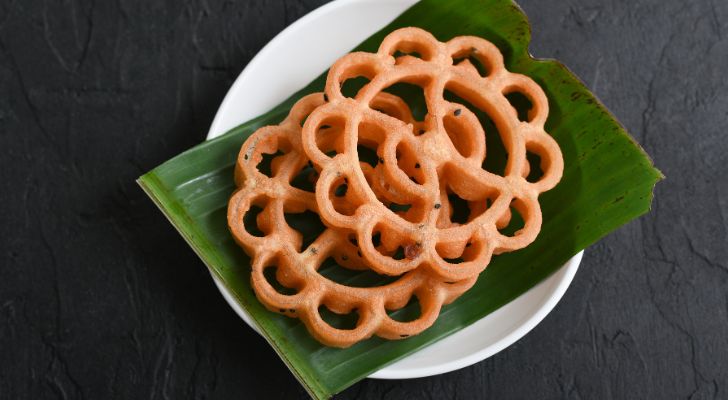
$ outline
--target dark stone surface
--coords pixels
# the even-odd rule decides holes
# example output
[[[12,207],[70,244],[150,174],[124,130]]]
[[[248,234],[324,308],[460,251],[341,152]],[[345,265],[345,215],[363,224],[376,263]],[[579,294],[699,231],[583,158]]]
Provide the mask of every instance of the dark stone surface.
[[[305,393],[266,343],[236,317],[216,290],[204,266],[136,185],[133,179],[162,161],[203,140],[217,107],[234,78],[256,52],[281,29],[323,2],[319,1],[118,1],[0,0],[0,296],[0,398],[172,399],[181,398],[305,398]],[[464,398],[726,398],[728,390],[728,165],[728,2],[721,0],[558,1],[522,0],[533,24],[535,55],[561,59],[587,83],[653,157],[668,178],[658,185],[652,212],[611,235],[588,250],[575,281],[557,308],[533,331],[509,349],[472,367],[437,377],[402,381],[365,380],[338,396],[343,399]]]

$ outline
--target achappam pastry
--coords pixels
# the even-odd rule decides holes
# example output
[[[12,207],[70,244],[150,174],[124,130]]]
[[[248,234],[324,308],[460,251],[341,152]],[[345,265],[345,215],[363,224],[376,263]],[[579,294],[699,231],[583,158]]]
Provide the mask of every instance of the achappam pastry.
[[[433,324],[442,305],[454,300],[473,285],[479,273],[489,264],[491,255],[526,247],[540,231],[541,217],[537,196],[559,183],[564,164],[557,143],[543,130],[549,107],[542,89],[528,77],[506,71],[499,49],[481,38],[459,37],[442,44],[424,30],[406,27],[387,36],[376,54],[352,53],[339,60],[330,70],[324,95],[316,94],[301,99],[281,125],[261,128],[243,145],[235,171],[239,189],[229,201],[228,222],[237,242],[251,255],[253,267],[251,282],[258,298],[268,309],[301,319],[315,338],[329,346],[346,347],[375,334],[390,340],[415,335]],[[486,132],[473,111],[464,104],[445,100],[444,92],[450,91],[493,120],[509,157],[503,176],[483,170]],[[316,272],[329,256],[346,269],[371,269],[381,274],[398,276],[395,282],[379,287],[352,287],[333,282]],[[383,90],[401,81],[423,87],[428,115],[421,122],[414,119],[406,103]],[[328,228],[304,250],[301,234],[287,224],[285,214],[307,211],[315,212]],[[321,305],[340,315],[356,310],[360,317],[353,330],[338,329],[325,322],[319,312]],[[419,300],[420,318],[406,323],[393,320],[386,311],[404,307],[413,295]],[[291,186],[294,177],[307,163],[316,175],[314,193]],[[340,89],[345,80],[362,75],[370,80],[352,99],[344,96]],[[532,105],[524,122],[505,96],[516,92],[525,96]],[[527,180],[531,167],[526,157],[527,151],[540,156],[542,176],[533,183]],[[512,220],[511,207],[524,219],[524,227],[511,236],[499,232]],[[452,194],[467,202],[468,221],[455,221]],[[256,218],[259,235],[247,231],[243,219],[253,206],[262,210]],[[275,265],[277,282],[296,293],[278,291],[267,280],[263,271]],[[257,169],[265,153],[281,155],[273,159],[267,176]],[[364,161],[363,149],[375,152],[375,163]]]
[[[443,282],[425,269],[412,270],[402,274],[392,283],[374,287],[353,287],[332,281],[317,272],[324,262],[332,256],[341,267],[353,269],[370,268],[348,230],[326,228],[307,248],[302,248],[303,234],[289,226],[285,214],[309,211],[318,214],[315,194],[293,186],[292,182],[302,169],[306,169],[309,162],[301,147],[301,129],[304,119],[317,107],[325,103],[323,93],[307,95],[296,103],[285,120],[279,125],[260,128],[242,146],[235,169],[235,179],[238,189],[230,199],[228,209],[228,225],[236,241],[252,259],[251,285],[257,297],[269,310],[300,319],[315,339],[328,346],[345,347],[375,335],[388,339],[400,339],[417,334],[432,325],[438,316],[442,305],[450,303],[474,284],[476,276],[454,282]],[[380,109],[407,119],[409,110],[402,100],[390,94],[382,93],[373,98],[371,103]],[[359,318],[354,329],[337,329],[326,322],[319,312],[321,305],[338,314],[358,313]],[[421,309],[419,317],[413,321],[403,322],[392,319],[386,311],[403,308],[415,295]],[[331,195],[337,209],[352,212],[345,196]],[[245,217],[254,207],[260,210],[255,219],[256,229],[246,228]],[[287,290],[279,290],[267,280],[265,270],[276,267],[275,280]],[[264,155],[276,155],[270,162],[270,171],[260,171]],[[370,177],[373,169],[363,162],[359,169],[363,178]],[[331,138],[340,137],[336,133],[337,127],[318,127],[332,130]],[[336,145],[325,140],[320,144],[327,147]]]
[[[328,226],[356,233],[356,239],[367,265],[380,274],[399,275],[412,271],[421,271],[440,283],[474,279],[487,267],[493,255],[524,248],[534,240],[540,231],[542,219],[538,196],[556,185],[563,174],[563,159],[558,144],[544,129],[548,113],[548,101],[542,89],[529,77],[506,70],[502,55],[495,45],[482,38],[467,36],[457,37],[442,43],[420,28],[403,28],[390,33],[383,41],[377,53],[353,52],[339,59],[329,71],[325,88],[326,103],[314,109],[305,122],[302,132],[303,151],[320,173],[316,184],[315,197],[321,219]],[[423,89],[427,112],[421,122],[380,110],[374,102],[387,88],[400,83],[417,85]],[[486,113],[496,126],[508,158],[503,176],[487,171],[482,166],[486,156],[486,136],[495,132],[485,132],[475,112]],[[470,212],[466,222],[452,222],[453,208],[448,199],[453,194],[467,202]],[[517,92],[532,103],[526,119],[520,120],[517,111],[506,96]],[[342,84],[357,76],[370,80],[352,98],[342,94]],[[359,158],[361,146],[376,150],[380,162],[368,172]],[[527,158],[528,151],[539,156],[542,175],[535,183],[527,180],[531,167]],[[523,227],[511,236],[500,231],[511,222],[513,208],[523,220]],[[335,189],[346,181],[346,208],[334,199]],[[446,101],[447,91],[465,101]],[[407,206],[397,211],[392,209],[391,204]]]

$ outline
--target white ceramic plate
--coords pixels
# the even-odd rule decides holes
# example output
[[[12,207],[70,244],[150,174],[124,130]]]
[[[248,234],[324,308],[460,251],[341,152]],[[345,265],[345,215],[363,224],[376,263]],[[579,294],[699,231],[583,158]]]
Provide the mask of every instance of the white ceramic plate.
[[[208,139],[218,136],[240,124],[268,111],[323,72],[337,59],[372,34],[383,27],[416,1],[412,0],[338,0],[318,8],[289,26],[279,34],[255,56],[238,77],[224,99],[210,128]],[[478,362],[504,349],[522,337],[537,325],[554,307],[564,294],[578,268],[583,252],[580,252],[549,278],[508,304],[468,327],[434,344],[372,374],[370,378],[393,379],[417,378],[449,372]],[[249,315],[240,306],[222,283],[215,279],[215,283],[229,304],[244,321],[257,331]]]

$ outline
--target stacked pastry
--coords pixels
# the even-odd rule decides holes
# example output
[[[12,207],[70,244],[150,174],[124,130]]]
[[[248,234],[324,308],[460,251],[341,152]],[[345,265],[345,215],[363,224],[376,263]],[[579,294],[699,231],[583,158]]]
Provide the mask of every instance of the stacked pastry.
[[[501,52],[489,41],[475,37],[457,37],[441,43],[429,33],[417,28],[404,28],[387,35],[377,53],[353,52],[341,58],[330,68],[324,92],[301,97],[282,124],[260,128],[243,145],[234,171],[238,189],[229,201],[228,224],[234,237],[252,259],[251,284],[259,300],[271,311],[300,319],[316,339],[329,346],[346,347],[375,335],[388,339],[402,339],[419,333],[433,325],[442,307],[469,289],[494,255],[527,247],[539,234],[542,218],[537,196],[557,185],[564,169],[559,145],[543,130],[548,113],[547,97],[531,78],[505,70]],[[383,286],[357,287],[335,282],[316,272],[328,258],[347,269],[365,269],[397,279]],[[427,113],[417,120],[406,102],[386,89],[403,82],[422,88]],[[490,134],[498,134],[508,156],[502,175],[482,168],[486,155],[486,138]],[[286,214],[314,212],[326,228],[311,242],[287,222]],[[340,315],[356,311],[359,317],[354,329],[339,329],[326,322],[319,312],[321,305]],[[404,307],[415,296],[420,306],[420,316],[410,321],[396,321],[387,313]],[[345,81],[360,77],[369,81],[349,98],[341,92]],[[531,104],[527,114],[521,117],[507,96],[516,92]],[[526,153],[533,153],[540,159],[538,179],[529,179],[533,168]],[[498,132],[486,132],[477,115],[488,115]],[[275,266],[275,281],[287,290],[274,287],[264,272]],[[515,232],[504,231],[514,218],[522,219],[522,226]],[[294,183],[306,170],[309,188]],[[246,220],[255,209],[253,230]],[[458,207],[466,208],[465,215],[458,215]],[[264,160],[273,157],[264,169]]]

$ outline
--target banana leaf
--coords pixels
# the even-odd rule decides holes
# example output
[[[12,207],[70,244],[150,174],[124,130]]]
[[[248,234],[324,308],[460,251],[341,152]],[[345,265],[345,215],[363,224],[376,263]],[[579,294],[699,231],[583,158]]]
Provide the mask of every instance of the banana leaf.
[[[459,330],[487,315],[530,289],[554,272],[575,254],[624,224],[650,210],[653,186],[663,177],[640,147],[610,113],[566,67],[554,60],[536,60],[529,55],[530,26],[519,6],[509,0],[423,0],[406,11],[390,24],[359,45],[356,50],[375,51],[386,34],[400,27],[415,26],[428,30],[442,41],[461,35],[480,36],[493,42],[503,53],[509,70],[530,76],[544,89],[549,99],[550,113],[546,127],[561,147],[565,162],[564,176],[558,186],[540,197],[544,220],[542,231],[534,243],[520,251],[496,256],[473,288],[452,304],[444,308],[435,325],[421,334],[404,340],[392,341],[372,338],[346,349],[326,348],[313,339],[298,320],[267,311],[257,300],[250,286],[249,259],[233,241],[226,224],[226,203],[234,189],[233,168],[237,153],[245,139],[259,127],[280,122],[300,95],[323,90],[324,74],[270,112],[237,127],[220,137],[203,143],[173,158],[141,177],[138,182],[214,274],[219,277],[243,308],[248,311],[281,358],[314,398],[328,398],[379,369]]]

